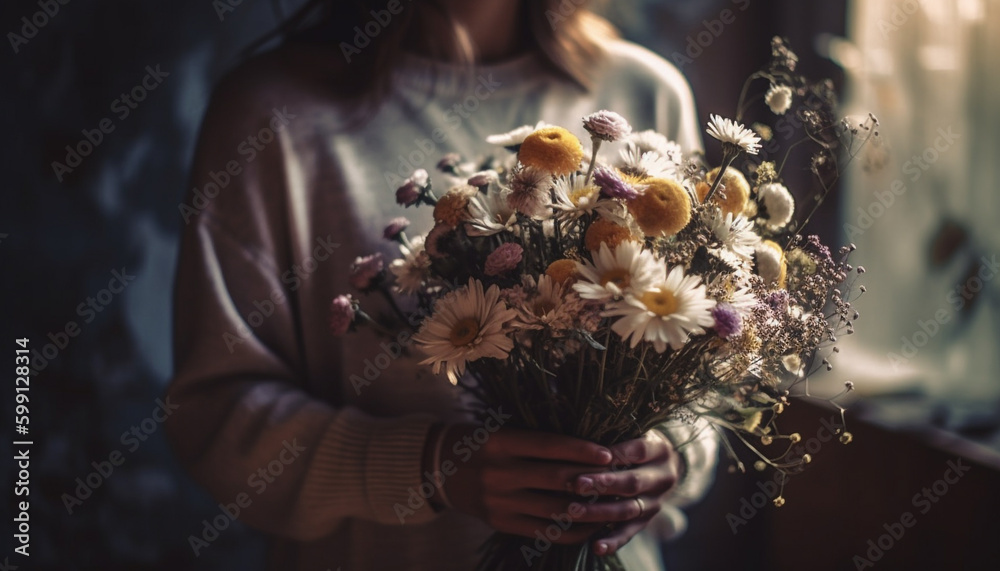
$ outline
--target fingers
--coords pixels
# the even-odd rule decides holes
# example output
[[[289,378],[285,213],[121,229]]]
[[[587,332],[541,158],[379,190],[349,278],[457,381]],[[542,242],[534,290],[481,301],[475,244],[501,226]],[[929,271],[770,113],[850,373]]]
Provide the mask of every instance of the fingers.
[[[575,483],[575,493],[583,495],[597,493],[603,496],[616,496],[633,497],[644,494],[662,494],[672,488],[677,482],[677,472],[673,463],[661,461],[637,468],[618,472],[609,472],[594,474],[586,474],[578,477]]]
[[[613,459],[611,451],[606,447],[584,440],[566,436],[542,433],[535,431],[527,431],[508,429],[503,432],[499,432],[490,440],[490,444],[494,443],[499,453],[515,457],[541,459],[553,461],[561,461],[600,466],[609,465]]]
[[[611,447],[611,451],[618,463],[626,464],[622,468],[645,464],[668,457],[673,451],[672,445],[656,430],[652,430],[646,433],[643,437],[623,442]]]
[[[595,554],[601,556],[610,555],[616,553],[619,549],[625,545],[637,534],[644,529],[655,514],[649,515],[644,514],[642,518],[633,521],[625,524],[614,530],[607,536],[593,541],[592,548]],[[656,511],[660,511],[657,506]]]
[[[582,466],[578,464],[545,462],[530,460],[512,459],[505,463],[489,467],[484,474],[484,485],[489,489],[500,491],[529,490],[530,489],[563,492],[572,492],[579,476],[594,471],[594,466]]]

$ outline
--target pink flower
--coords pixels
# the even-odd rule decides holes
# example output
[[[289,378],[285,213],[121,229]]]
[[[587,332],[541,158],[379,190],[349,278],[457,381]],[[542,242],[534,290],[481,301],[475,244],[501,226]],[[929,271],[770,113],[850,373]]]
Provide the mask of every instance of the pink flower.
[[[513,243],[505,243],[489,254],[485,263],[485,275],[490,276],[497,276],[503,273],[516,268],[522,259],[523,249],[520,245]]]
[[[396,190],[396,199],[397,203],[403,206],[410,206],[417,202],[421,194],[421,190],[413,180],[408,180]]]
[[[632,128],[626,119],[620,115],[614,112],[606,110],[602,110],[586,116],[583,120],[583,127],[595,138],[610,142],[616,141],[627,136],[632,132]]]
[[[330,326],[332,331],[335,336],[340,336],[345,334],[349,329],[355,317],[355,312],[352,298],[348,295],[340,295],[333,299],[331,306],[331,315]]]
[[[400,234],[409,226],[410,222],[406,217],[398,217],[391,220],[387,226],[385,227],[383,235],[385,239],[390,241],[398,239]]]
[[[363,257],[358,257],[351,266],[350,282],[352,286],[363,291],[371,288],[384,269],[384,261],[382,253],[376,253],[371,255]]]

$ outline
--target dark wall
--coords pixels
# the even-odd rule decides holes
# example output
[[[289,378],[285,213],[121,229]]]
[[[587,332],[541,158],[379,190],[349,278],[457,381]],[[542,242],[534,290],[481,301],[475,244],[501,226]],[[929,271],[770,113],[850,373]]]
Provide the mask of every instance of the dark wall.
[[[0,27],[7,41],[0,48],[2,61],[3,183],[0,228],[3,291],[0,345],[13,352],[15,338],[29,337],[33,369],[30,392],[31,482],[31,569],[253,569],[261,562],[262,543],[238,521],[194,558],[187,536],[201,533],[202,519],[219,514],[213,502],[175,465],[154,412],[170,372],[170,315],[173,310],[170,295],[181,218],[178,207],[184,192],[197,129],[213,82],[237,60],[239,49],[275,24],[271,3],[264,0],[187,0],[124,2],[93,0],[7,0],[0,7]],[[726,9],[733,9],[736,18],[682,67],[694,86],[703,124],[709,112],[732,114],[741,80],[766,60],[770,35],[789,35],[811,75],[835,72],[813,55],[812,42],[817,31],[842,32],[842,2],[690,1],[636,3],[633,11],[611,2],[612,15],[629,37],[658,50],[669,59]],[[705,563],[703,549],[716,518],[709,501],[692,517],[692,540],[671,546],[672,559],[699,569]],[[3,469],[0,478],[7,513],[15,513],[12,470]],[[3,387],[3,434],[12,435],[13,389]],[[14,548],[5,523],[0,563]],[[0,457],[12,456],[11,438],[1,439]],[[750,545],[753,531],[741,535]]]

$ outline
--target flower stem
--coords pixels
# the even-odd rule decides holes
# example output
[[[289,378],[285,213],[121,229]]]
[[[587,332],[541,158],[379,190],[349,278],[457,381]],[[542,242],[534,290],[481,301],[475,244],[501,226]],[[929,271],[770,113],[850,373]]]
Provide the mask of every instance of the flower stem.
[[[596,137],[592,137],[592,154],[589,167],[585,177],[584,186],[589,185],[591,177],[596,166],[596,163],[598,151],[602,143],[602,139]]]
[[[735,160],[739,153],[738,151],[734,153],[728,151],[724,151],[723,161],[719,171],[719,173],[702,203],[704,204],[710,202],[721,183],[726,171]]]

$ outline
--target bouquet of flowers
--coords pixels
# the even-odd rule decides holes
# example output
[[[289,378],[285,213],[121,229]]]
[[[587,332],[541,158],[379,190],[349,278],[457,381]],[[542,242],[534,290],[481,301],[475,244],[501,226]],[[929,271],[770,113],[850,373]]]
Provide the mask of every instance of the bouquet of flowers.
[[[792,473],[811,459],[790,456],[797,434],[780,432],[776,423],[792,391],[818,369],[826,367],[838,335],[851,332],[856,317],[850,297],[854,276],[864,271],[847,264],[848,246],[835,255],[815,237],[798,233],[832,187],[840,156],[856,157],[862,143],[877,136],[874,117],[861,122],[834,119],[832,90],[828,82],[811,83],[794,74],[795,56],[780,39],[773,40],[771,62],[746,83],[765,78],[771,83],[763,100],[774,114],[786,114],[797,96],[815,102],[797,113],[805,136],[817,149],[809,164],[821,184],[811,211],[797,220],[794,198],[782,181],[782,166],[751,160],[773,133],[761,123],[751,128],[713,114],[706,134],[722,143],[722,164],[712,169],[698,156],[653,131],[633,132],[626,118],[605,109],[582,118],[591,148],[563,127],[537,124],[486,139],[504,149],[502,156],[471,165],[450,154],[437,165],[455,184],[439,195],[425,171],[415,172],[396,193],[399,204],[432,207],[435,226],[424,236],[407,236],[405,219],[396,219],[385,229],[385,238],[400,242],[401,255],[384,270],[378,257],[360,258],[352,269],[359,285],[385,293],[411,296],[416,315],[399,314],[415,329],[414,343],[425,355],[424,364],[470,391],[483,407],[514,411],[511,425],[578,437],[608,446],[637,437],[667,421],[703,419],[756,454],[755,468]],[[598,557],[586,546],[552,546],[532,568],[585,570],[622,568],[616,557]],[[534,540],[497,533],[485,546],[481,569],[525,568],[522,549]],[[333,327],[338,335],[365,321],[375,324],[354,297],[343,294],[333,301]],[[599,151],[616,142],[619,152],[607,158]],[[744,470],[731,445],[724,439],[737,469]],[[744,110],[748,89],[744,89],[738,109]]]

